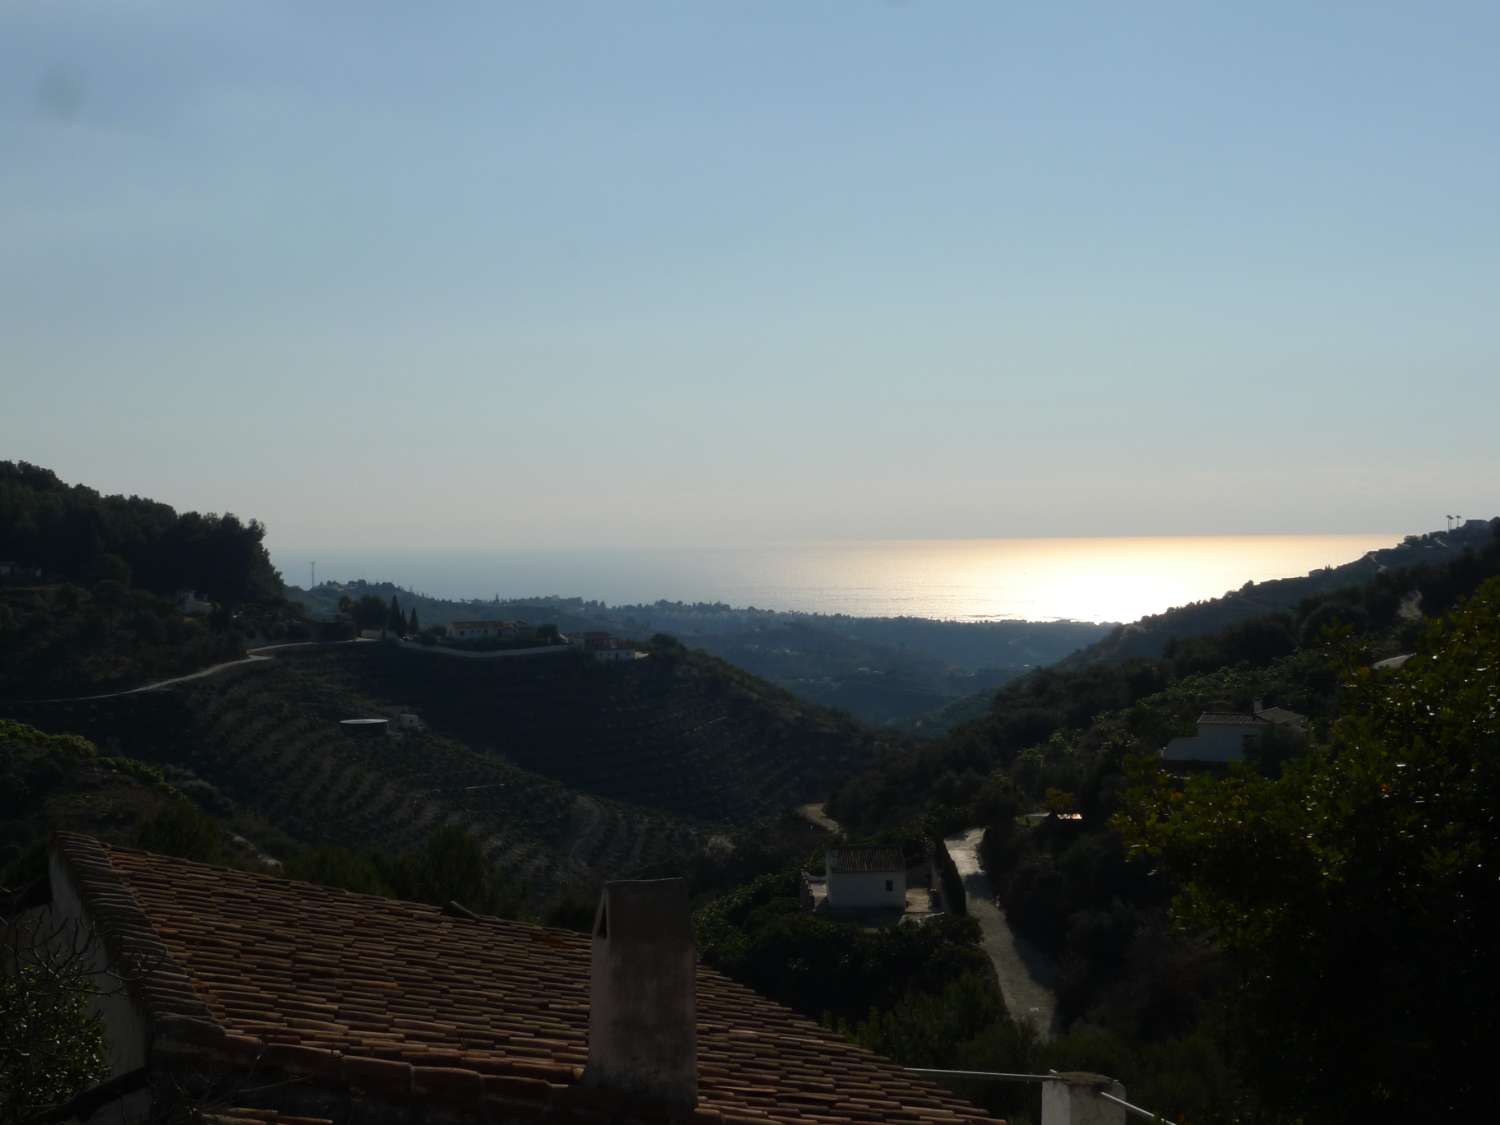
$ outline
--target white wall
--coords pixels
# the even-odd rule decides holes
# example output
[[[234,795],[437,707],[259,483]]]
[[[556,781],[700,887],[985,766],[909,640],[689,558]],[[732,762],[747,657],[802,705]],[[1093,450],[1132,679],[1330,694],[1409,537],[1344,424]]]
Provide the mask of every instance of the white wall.
[[[1265,724],[1214,724],[1201,727],[1197,736],[1172,739],[1164,750],[1162,759],[1170,761],[1238,762],[1244,760],[1244,747],[1246,736],[1257,737],[1265,731]]]
[[[847,909],[877,907],[905,907],[906,879],[904,869],[894,871],[844,874],[830,873],[827,880],[827,902],[830,907]],[[886,891],[887,881],[893,888]]]
[[[94,1001],[94,1008],[104,1024],[106,1040],[106,1058],[111,1078],[138,1069],[146,1064],[146,1024],[121,982],[108,974],[108,957],[100,938],[94,935],[88,947],[99,992]],[[92,933],[92,924],[83,905],[80,895],[65,865],[54,853],[49,862],[52,902],[50,909],[52,926],[66,925],[72,933],[64,935],[64,941],[76,933],[81,939]]]

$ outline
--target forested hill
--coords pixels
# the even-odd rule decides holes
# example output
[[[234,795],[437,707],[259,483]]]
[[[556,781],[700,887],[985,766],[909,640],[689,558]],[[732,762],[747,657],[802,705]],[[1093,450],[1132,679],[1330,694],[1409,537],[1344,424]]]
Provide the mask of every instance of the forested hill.
[[[52,471],[22,462],[0,461],[0,698],[76,695],[131,687],[241,655],[246,635],[279,636],[300,625],[301,612],[284,601],[282,584],[263,545],[264,527],[228,514],[178,513],[168,505],[134,496],[104,495],[84,486],[64,484]],[[191,605],[179,605],[179,594],[194,595]]]
[[[542,657],[468,659],[429,649],[372,643],[286,650],[272,659],[156,692],[76,703],[0,704],[0,714],[49,733],[74,732],[163,770],[204,806],[282,860],[307,844],[398,850],[415,845],[438,824],[459,822],[482,841],[491,858],[530,888],[538,902],[562,885],[691,865],[711,834],[736,842],[872,762],[894,745],[844,716],[805,703],[716,659],[666,644],[639,661],[604,665],[572,650]],[[420,716],[421,727],[358,741],[339,730],[341,718]]]
[[[264,527],[253,519],[246,523],[231,514],[178,513],[166,504],[135,496],[103,495],[83,485],[66,485],[52,471],[23,462],[0,461],[0,562],[42,572],[39,578],[85,584],[111,579],[163,596],[185,589],[196,591],[208,600],[232,605],[278,599],[284,591],[263,544]]]
[[[1306,576],[1249,583],[1216,599],[1189,604],[1115,628],[1107,636],[1069,656],[1063,666],[1074,667],[1098,661],[1124,660],[1133,657],[1157,658],[1164,655],[1171,643],[1209,634],[1265,615],[1292,611],[1304,601],[1377,581],[1381,576],[1409,569],[1440,565],[1459,558],[1466,551],[1484,549],[1500,528],[1500,518],[1489,520],[1472,519],[1452,530],[1411,536],[1389,548],[1372,551],[1352,562],[1315,570]]]
[[[1387,566],[1362,581],[1303,598],[1290,607],[1250,617],[1232,617],[1227,628],[1169,636],[1156,656],[1108,655],[1108,641],[1090,649],[1091,658],[1078,657],[1030,673],[995,692],[982,715],[949,731],[943,739],[887,758],[838,789],[829,810],[842,822],[855,827],[873,827],[970,802],[988,772],[1026,752],[1042,755],[1055,737],[1088,728],[1099,715],[1128,709],[1183,682],[1232,670],[1260,670],[1315,648],[1329,626],[1342,627],[1375,658],[1410,651],[1430,619],[1444,613],[1488,577],[1500,573],[1500,520],[1465,531],[1462,550],[1455,553],[1451,540],[1426,557],[1446,560],[1399,568]],[[1328,685],[1258,683],[1270,701],[1315,714]],[[1221,686],[1218,698],[1196,699],[1192,706],[1220,703],[1229,709],[1246,709],[1256,691],[1243,676],[1236,686]],[[1191,719],[1186,710],[1175,718],[1188,725],[1161,734],[1191,734]]]

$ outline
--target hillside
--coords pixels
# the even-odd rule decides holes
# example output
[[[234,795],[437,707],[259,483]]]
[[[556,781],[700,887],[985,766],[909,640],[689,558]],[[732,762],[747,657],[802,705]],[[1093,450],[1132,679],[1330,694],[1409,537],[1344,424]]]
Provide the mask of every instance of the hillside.
[[[1153,658],[1163,656],[1170,643],[1208,634],[1266,615],[1294,610],[1303,602],[1374,582],[1381,576],[1415,568],[1440,566],[1460,558],[1467,551],[1479,551],[1491,542],[1500,527],[1500,518],[1490,520],[1472,519],[1452,530],[1411,536],[1389,548],[1373,551],[1352,562],[1313,571],[1306,576],[1252,583],[1218,598],[1183,606],[1116,627],[1105,637],[1067,657],[1064,664],[1070,668],[1097,661],[1118,661],[1136,657]]]
[[[951,729],[942,739],[887,758],[840,787],[828,811],[846,825],[871,828],[920,814],[931,805],[962,806],[992,768],[1026,751],[1041,754],[1052,739],[1089,727],[1099,715],[1129,708],[1192,678],[1232,669],[1263,670],[1304,650],[1312,650],[1328,625],[1345,627],[1378,658],[1410,650],[1426,620],[1442,614],[1500,568],[1500,521],[1465,529],[1465,535],[1427,553],[1420,540],[1388,558],[1431,559],[1409,567],[1384,566],[1366,577],[1299,600],[1292,608],[1249,616],[1242,595],[1229,606],[1224,599],[1152,618],[1152,643],[1161,646],[1159,656],[1121,655],[1131,645],[1118,634],[1053,667],[1040,669],[1001,688],[988,699],[982,712]],[[1247,682],[1232,690],[1220,686],[1221,701],[1243,709],[1256,692]],[[1233,622],[1216,630],[1190,633],[1218,613]],[[1262,692],[1275,702],[1276,684],[1261,684]],[[1290,706],[1316,709],[1314,701],[1300,699]],[[1319,684],[1317,691],[1327,694],[1333,684]],[[1278,598],[1303,587],[1291,585]]]
[[[1354,592],[1369,589],[1380,598],[1378,612],[1388,614],[1394,607],[1387,592],[1410,589],[1406,574],[1461,563],[1466,554],[1481,552],[1494,540],[1500,520],[1471,520],[1453,531],[1414,536],[1391,548],[1372,552],[1347,564],[1317,570],[1304,577],[1250,583],[1219,598],[1191,604],[1110,629],[1107,634],[1061,658],[1052,667],[1078,673],[1091,664],[1113,664],[1181,657],[1190,654],[1203,638],[1239,628],[1246,633],[1277,634],[1273,641],[1287,652],[1286,620],[1305,618],[1308,607],[1330,601],[1360,601]],[[921,738],[935,738],[984,718],[1004,693],[983,689],[946,703],[901,725]],[[1440,601],[1426,607],[1429,613],[1439,612],[1452,602]]]
[[[140,826],[159,814],[176,795],[158,771],[135,760],[100,755],[94,745],[76,735],[50,735],[16,722],[0,719],[0,886],[21,883],[16,866],[30,849],[53,829],[86,830],[108,841],[132,843]]]
[[[836,779],[863,767],[894,744],[844,716],[808,704],[721,661],[682,649],[655,652],[651,659],[606,666],[574,654],[536,659],[468,660],[400,647],[365,645],[348,666],[361,685],[380,698],[399,700],[417,709],[436,730],[577,789],[707,822],[744,823],[823,795]]]
[[[276,857],[303,845],[330,844],[395,851],[413,846],[440,824],[461,823],[481,840],[489,857],[541,899],[560,887],[614,875],[686,866],[713,831],[752,824],[826,792],[836,779],[873,760],[885,744],[844,717],[820,711],[713,659],[677,650],[627,665],[603,666],[572,653],[543,659],[469,660],[391,645],[369,644],[283,651],[275,658],[155,692],[82,702],[0,704],[0,713],[50,732],[77,732],[109,750],[163,767],[201,806]],[[341,732],[338,719],[419,713],[428,729],[357,741]]]
[[[300,611],[284,601],[282,584],[263,546],[264,528],[254,520],[244,523],[231,514],[179,513],[167,505],[135,496],[103,495],[82,485],[67,485],[48,470],[23,462],[0,461],[0,698],[38,698],[114,690],[193,670],[241,654],[247,636],[280,637],[307,633]]]
[[[370,597],[386,604],[394,597],[406,611],[415,610],[423,626],[445,625],[459,619],[512,620],[557,624],[564,632],[600,630],[643,639],[663,632],[780,686],[807,702],[844,710],[867,723],[899,725],[982,690],[989,691],[1035,667],[1047,665],[1106,635],[1111,626],[1084,622],[958,622],[906,617],[866,618],[733,607],[716,603],[659,602],[647,605],[609,605],[580,598],[546,597],[514,601],[482,600],[455,601],[425,596],[390,583],[324,582],[312,590],[290,587],[287,595],[316,619],[335,616],[340,600]]]

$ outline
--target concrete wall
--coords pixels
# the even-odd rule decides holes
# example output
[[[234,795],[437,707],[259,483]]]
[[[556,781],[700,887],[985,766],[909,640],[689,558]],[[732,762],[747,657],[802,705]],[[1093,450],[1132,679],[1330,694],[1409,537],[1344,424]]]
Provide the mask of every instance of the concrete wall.
[[[109,974],[111,967],[101,939],[94,935],[92,923],[75,884],[65,865],[54,854],[48,863],[52,897],[50,924],[53,928],[66,927],[61,939],[87,941],[88,958],[94,973],[98,993],[92,1006],[104,1025],[106,1040],[106,1057],[110,1078],[144,1067],[147,1056],[147,1032],[145,1020],[129,996],[123,983]]]
[[[1241,725],[1215,724],[1202,727],[1196,736],[1172,739],[1163,752],[1163,759],[1169,761],[1237,762],[1243,760],[1246,737],[1258,737],[1265,729],[1265,724],[1247,724]]]
[[[827,880],[827,904],[836,909],[855,909],[881,907],[905,908],[906,874],[903,869],[894,871],[845,874],[829,873]],[[887,891],[887,883],[892,886]]]

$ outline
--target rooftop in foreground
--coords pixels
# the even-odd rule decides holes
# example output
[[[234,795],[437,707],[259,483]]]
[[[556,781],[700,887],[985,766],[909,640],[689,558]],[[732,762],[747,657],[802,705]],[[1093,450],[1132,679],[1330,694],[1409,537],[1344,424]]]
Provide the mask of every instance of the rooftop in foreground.
[[[131,1003],[145,1027],[147,1065],[294,1075],[304,1088],[334,1092],[322,1101],[244,1102],[254,1110],[339,1119],[338,1105],[439,1108],[458,1120],[599,1120],[604,1093],[581,1082],[589,1058],[591,941],[588,936],[230,870],[109,846],[87,837],[61,834],[54,849],[54,902],[81,902],[117,960],[137,959],[151,968],[132,988]],[[950,1122],[984,1120],[983,1113],[943,1090],[700,965],[696,970],[697,1098],[691,1120],[869,1121]],[[606,1117],[634,1119],[615,1099]]]

